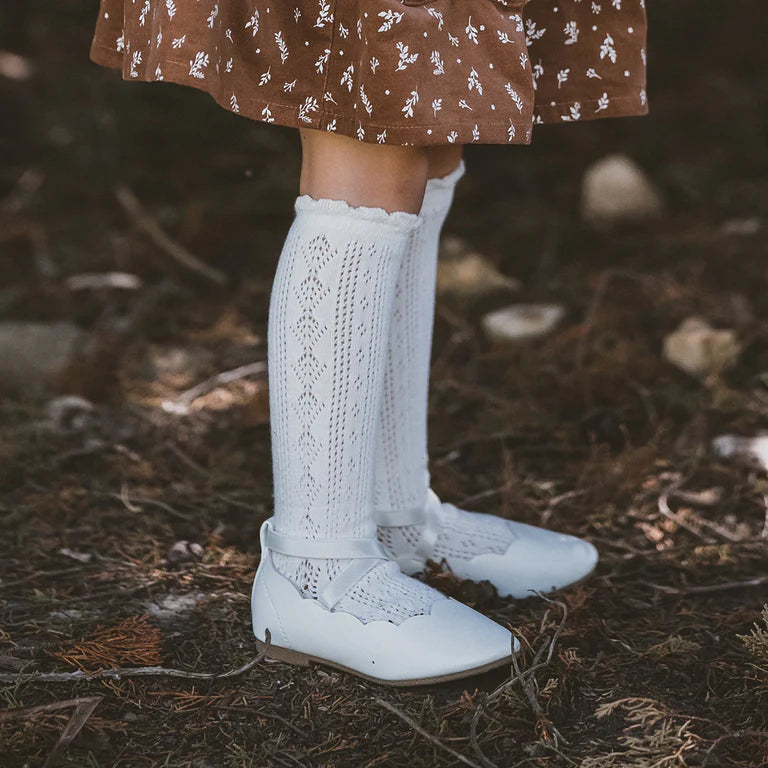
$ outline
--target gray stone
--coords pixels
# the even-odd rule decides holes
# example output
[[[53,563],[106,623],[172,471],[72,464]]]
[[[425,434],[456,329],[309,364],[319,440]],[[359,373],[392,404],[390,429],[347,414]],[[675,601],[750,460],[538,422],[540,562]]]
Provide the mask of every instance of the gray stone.
[[[612,222],[624,220],[643,219],[659,215],[662,210],[662,201],[654,186],[642,170],[626,155],[612,155],[599,160],[586,170],[582,184],[582,215],[586,220],[596,222]]]
[[[764,471],[768,470],[768,436],[748,437],[727,434],[719,436],[713,440],[712,445],[713,454],[721,458],[745,466],[759,469]]]
[[[191,543],[185,540],[181,540],[176,542],[170,547],[167,558],[169,564],[176,564],[196,561],[201,559],[204,553],[203,547],[195,542]]]
[[[437,295],[469,300],[476,299],[500,291],[513,291],[519,289],[520,285],[518,281],[503,274],[481,254],[473,250],[470,245],[460,238],[446,235],[441,241],[440,256],[437,273]]]
[[[0,392],[19,397],[37,397],[47,390],[55,390],[63,373],[73,360],[83,338],[83,333],[75,326],[67,322],[48,323],[2,322],[0,326]]]
[[[24,81],[29,80],[33,73],[33,69],[28,59],[14,53],[0,49],[0,76],[16,81]]]
[[[727,329],[720,330],[712,328],[705,320],[699,317],[689,317],[682,322],[678,328],[664,339],[663,354],[666,360],[687,373],[697,378],[703,379],[709,376],[721,374],[724,370],[734,363],[741,351],[741,347],[733,330]]]
[[[482,326],[488,338],[497,341],[520,341],[539,337],[553,330],[566,312],[562,306],[550,304],[515,304],[490,312],[482,318]]]
[[[197,593],[175,594],[169,594],[164,596],[155,602],[151,601],[144,604],[147,611],[150,615],[156,619],[164,621],[171,621],[188,612],[194,610],[199,603],[207,596],[203,593],[195,592]]]

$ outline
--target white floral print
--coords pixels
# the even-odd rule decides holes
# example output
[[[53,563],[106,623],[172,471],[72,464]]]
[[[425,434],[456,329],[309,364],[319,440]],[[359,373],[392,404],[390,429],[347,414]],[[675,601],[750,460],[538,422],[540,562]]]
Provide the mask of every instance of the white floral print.
[[[167,80],[206,90],[225,108],[254,120],[342,133],[362,141],[393,144],[528,143],[534,124],[646,113],[645,0],[347,0],[102,0],[91,53],[97,63],[122,68],[124,78],[136,80]]]

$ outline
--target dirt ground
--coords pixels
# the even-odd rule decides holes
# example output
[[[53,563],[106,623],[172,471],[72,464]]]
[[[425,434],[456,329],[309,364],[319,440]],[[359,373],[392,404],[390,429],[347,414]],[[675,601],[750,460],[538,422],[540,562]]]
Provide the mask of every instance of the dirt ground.
[[[90,402],[62,409],[53,392],[0,397],[0,764],[5,768],[43,765],[345,768],[455,766],[626,768],[768,765],[768,611],[768,480],[760,470],[714,457],[710,441],[723,433],[756,435],[768,421],[768,79],[764,60],[768,19],[759,0],[651,4],[649,118],[536,128],[532,147],[473,147],[446,231],[465,240],[523,288],[509,300],[560,302],[567,316],[555,332],[532,345],[489,344],[478,323],[489,302],[438,302],[429,434],[434,487],[447,501],[588,537],[602,552],[596,576],[549,600],[508,601],[434,568],[430,581],[514,629],[524,641],[519,667],[460,685],[396,692],[330,670],[296,668],[257,659],[249,624],[248,590],[258,559],[257,527],[271,512],[267,388],[262,373],[270,282],[297,189],[298,149],[294,132],[250,123],[220,110],[206,95],[167,85],[126,84],[86,60],[95,1],[19,2],[0,8],[0,48],[24,53],[35,67],[30,81],[0,80],[0,322],[73,322],[85,333],[79,352],[53,388]],[[591,162],[619,150],[644,167],[666,203],[661,219],[606,229],[589,227],[579,217],[580,178]],[[737,333],[743,351],[724,376],[701,383],[663,361],[663,338],[690,314]],[[127,212],[132,193],[172,239],[225,276],[224,286],[181,266],[142,229],[141,214]],[[69,277],[112,271],[128,272],[142,283],[133,289],[75,290]],[[253,363],[252,375],[224,384],[209,377]],[[105,669],[151,667],[155,673],[104,674]]]

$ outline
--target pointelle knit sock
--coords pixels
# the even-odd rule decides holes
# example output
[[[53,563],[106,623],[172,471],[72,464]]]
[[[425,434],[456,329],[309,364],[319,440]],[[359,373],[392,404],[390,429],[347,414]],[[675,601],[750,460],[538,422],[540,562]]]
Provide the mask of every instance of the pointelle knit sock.
[[[388,524],[378,526],[378,538],[390,556],[396,558],[411,549],[424,536],[425,524],[411,522],[422,518],[430,496],[427,444],[427,410],[430,362],[435,306],[435,288],[440,234],[453,200],[455,185],[466,172],[463,160],[456,169],[444,177],[429,179],[420,214],[424,224],[412,232],[398,272],[394,297],[376,449],[374,479],[374,503],[377,519]],[[433,557],[471,558],[482,553],[503,553],[516,537],[507,521],[494,516],[464,511],[444,503],[439,509],[439,533],[430,548]]]
[[[295,216],[281,254],[273,286],[269,310],[268,351],[274,486],[274,524],[276,532],[308,539],[345,539],[374,538],[373,497],[374,454],[393,301],[398,272],[409,242],[421,223],[420,217],[406,212],[388,213],[379,208],[353,207],[340,200],[314,199],[304,194],[295,201]],[[384,558],[345,594],[334,609],[350,612],[364,622],[379,620],[399,623],[412,616],[427,613],[440,594],[425,585],[402,574],[396,564]],[[308,598],[315,598],[349,561],[330,558],[302,558],[274,553],[275,566]]]

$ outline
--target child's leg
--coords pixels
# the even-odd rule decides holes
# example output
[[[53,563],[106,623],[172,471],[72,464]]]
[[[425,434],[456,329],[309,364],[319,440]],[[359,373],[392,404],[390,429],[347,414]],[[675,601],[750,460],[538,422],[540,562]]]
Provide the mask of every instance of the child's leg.
[[[401,264],[395,289],[380,421],[380,435],[377,441],[374,483],[374,505],[381,520],[388,511],[388,521],[392,524],[396,515],[411,518],[415,510],[421,511],[425,506],[429,483],[427,448],[427,406],[439,239],[443,223],[451,204],[455,185],[464,172],[461,147],[440,148],[429,151],[429,176],[420,212],[424,223],[413,235]]]
[[[341,135],[305,129],[301,134],[303,153],[300,192],[316,199],[327,198],[346,201],[351,206],[380,207],[388,212],[403,211],[418,214],[421,205],[430,166],[429,156],[425,148],[388,145],[365,144]]]
[[[430,490],[427,447],[427,402],[435,297],[435,284],[439,238],[443,223],[451,206],[455,186],[465,171],[459,148],[431,149],[431,168],[420,213],[424,224],[413,233],[399,270],[394,299],[377,446],[374,480],[376,517],[379,524],[379,538],[390,556],[398,561],[406,574],[421,571],[427,559],[446,560],[456,575],[477,580],[486,579],[495,584],[501,595],[528,596],[531,589],[546,591],[564,586],[590,573],[596,561],[596,550],[584,541],[494,517],[466,512],[441,502]]]
[[[411,681],[447,675],[458,676],[508,659],[513,643],[507,631],[463,605],[450,601],[422,583],[403,575],[378,544],[373,513],[373,461],[393,299],[398,271],[412,235],[422,223],[417,214],[426,183],[427,163],[423,149],[363,145],[349,138],[308,131],[303,136],[302,194],[295,202],[296,215],[281,253],[270,304],[268,348],[275,507],[275,517],[263,530],[263,552],[253,595],[254,631],[263,641],[268,627],[279,656],[296,660],[296,653],[338,664],[379,679]]]
[[[360,150],[351,139],[306,131],[303,142],[305,161],[301,187],[309,192],[296,200],[296,216],[284,245],[274,283],[269,318],[269,351],[276,531],[311,538],[348,540],[372,537],[375,533],[372,512],[372,459],[395,280],[410,235],[419,222],[417,215],[406,210],[416,206],[425,186],[426,165],[420,152],[388,148],[383,152]],[[347,563],[337,558],[302,558],[276,555],[277,568],[308,596],[316,598]],[[414,581],[408,596],[393,593],[391,601],[376,618],[404,618],[411,614],[428,613],[435,596]],[[361,180],[377,178],[378,184],[361,185]],[[376,569],[385,578],[386,563]]]

